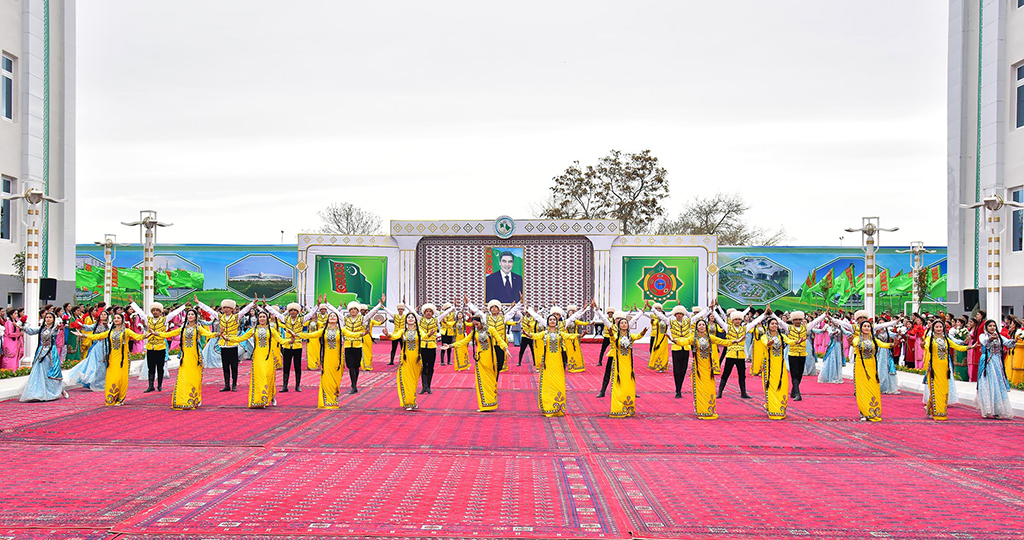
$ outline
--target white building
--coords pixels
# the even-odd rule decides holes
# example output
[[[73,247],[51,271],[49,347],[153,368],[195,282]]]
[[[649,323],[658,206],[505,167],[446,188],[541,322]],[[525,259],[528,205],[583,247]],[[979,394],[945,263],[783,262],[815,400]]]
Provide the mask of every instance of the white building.
[[[49,204],[43,211],[40,269],[42,277],[58,278],[58,300],[73,300],[75,256],[75,138],[76,0],[5,0],[0,3],[0,179],[0,189],[6,193],[22,193],[29,187],[35,187],[56,198],[66,199],[65,204]],[[4,202],[0,206],[0,306],[10,303],[22,305],[23,284],[15,275],[14,257],[23,250],[25,230],[23,223],[25,209],[22,201]]]

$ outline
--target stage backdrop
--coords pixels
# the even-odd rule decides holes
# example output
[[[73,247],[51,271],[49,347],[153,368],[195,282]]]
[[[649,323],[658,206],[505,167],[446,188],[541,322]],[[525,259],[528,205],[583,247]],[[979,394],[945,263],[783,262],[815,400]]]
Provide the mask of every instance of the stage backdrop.
[[[345,305],[352,300],[371,306],[375,305],[383,294],[387,294],[386,286],[387,276],[387,257],[363,256],[339,256],[315,255],[315,284],[314,291],[317,299],[326,294],[329,303],[336,305]]]
[[[689,309],[698,303],[698,283],[699,261],[697,257],[634,257],[622,257],[623,264],[622,303],[623,309],[632,309],[634,305],[638,307],[643,306],[645,302],[660,303],[667,312],[680,303]]]
[[[170,304],[184,301],[195,295],[209,305],[219,304],[222,299],[229,298],[245,304],[257,295],[280,304],[295,301],[296,263],[296,245],[207,245],[157,245],[155,252],[155,268],[158,278],[156,300]],[[77,245],[76,264],[76,301],[83,303],[94,303],[102,300],[103,247],[91,245]],[[141,303],[142,297],[141,288],[134,278],[137,273],[140,281],[143,253],[140,244],[116,248],[113,264],[128,280],[123,280],[112,296],[114,301],[120,303],[131,299]],[[163,277],[168,279],[167,285],[181,285],[160,290]],[[94,277],[99,271],[98,284]]]

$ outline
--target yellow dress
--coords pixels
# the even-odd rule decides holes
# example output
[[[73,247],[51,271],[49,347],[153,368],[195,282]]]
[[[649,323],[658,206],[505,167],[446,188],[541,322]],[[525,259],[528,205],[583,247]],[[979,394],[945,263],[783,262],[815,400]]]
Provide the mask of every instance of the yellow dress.
[[[566,405],[566,392],[565,371],[562,360],[561,348],[565,345],[571,343],[578,343],[578,334],[571,334],[567,332],[556,332],[546,331],[529,334],[528,337],[536,342],[541,343],[540,348],[541,352],[539,369],[540,379],[538,390],[538,405],[541,413],[548,417],[564,416]]]
[[[576,337],[568,339],[563,339],[563,345],[566,351],[568,371],[574,373],[585,372],[585,361],[583,357],[579,340],[578,328],[587,326],[590,323],[581,321],[574,321],[573,331],[567,333],[567,335]],[[542,355],[544,351],[540,351]]]
[[[144,337],[127,328],[121,330],[113,329],[103,332],[94,334],[88,333],[84,334],[90,341],[94,342],[109,338],[110,342],[105,381],[105,405],[119,405],[124,402],[127,394],[130,367],[129,348],[129,339],[139,341]]]
[[[465,346],[472,342],[475,344],[475,373],[477,397],[480,412],[492,411],[497,409],[498,405],[497,390],[497,360],[494,354],[495,348],[501,348],[507,352],[507,344],[502,334],[490,326],[484,334],[474,329],[471,333],[455,342],[455,346]]]
[[[409,332],[407,325],[400,325],[391,336],[392,341],[399,341],[402,353],[396,375],[396,382],[400,406],[407,409],[417,409],[417,386],[422,370],[422,360],[420,356],[420,341],[426,337],[418,325],[415,332]]]
[[[1008,380],[1012,385],[1017,385],[1024,382],[1024,340],[1018,339],[1014,348],[1010,350],[1005,363],[1005,373]]]
[[[947,420],[947,409],[949,393],[949,379],[952,375],[949,370],[949,357],[950,349],[963,352],[970,348],[947,339],[934,340],[932,335],[928,335],[923,341],[925,377],[930,391],[926,407],[928,416],[940,421]]]
[[[87,337],[81,339],[81,359],[86,359],[88,351],[93,341]],[[86,315],[81,319],[83,326],[89,326],[94,325],[97,321],[93,319],[90,315]],[[109,324],[109,318],[108,321]]]
[[[611,409],[610,416],[614,418],[632,417],[636,414],[635,403],[635,381],[633,357],[633,344],[642,334],[630,334],[621,336],[610,344],[614,351],[612,370],[610,376],[612,384],[611,399]]]
[[[359,333],[351,333],[344,328],[325,326],[313,332],[297,333],[298,338],[308,340],[309,345],[314,343],[321,356],[315,359],[318,366],[322,365],[318,396],[318,409],[338,409],[341,379],[343,371],[343,344],[346,337],[359,337]]]
[[[210,339],[217,335],[201,325],[189,325],[184,328],[161,332],[157,334],[163,340],[181,336],[180,349],[180,364],[174,386],[172,398],[172,408],[176,410],[194,410],[201,406],[203,377],[202,350],[199,343],[200,336]]]
[[[275,370],[281,370],[283,367],[283,360],[282,345],[284,344],[283,340],[282,331],[276,319],[272,319],[270,323],[272,331],[281,340],[273,340],[270,344],[270,350]]]
[[[469,369],[470,365],[470,356],[468,344],[460,346],[453,346],[454,368],[455,371],[463,371]],[[453,325],[455,333],[453,339],[457,339],[466,335],[466,327],[464,318],[460,313]]]
[[[758,376],[762,374],[763,365],[768,355],[767,347],[761,339],[767,334],[759,325],[752,330],[753,336],[751,358],[751,364],[750,371],[751,375]]]
[[[714,375],[721,375],[721,366],[722,350],[727,350],[728,345],[732,343],[726,340],[726,344],[714,348],[715,354],[712,355],[713,369]],[[724,328],[717,324],[714,325],[716,335],[719,331],[727,335],[728,335],[728,328]]]
[[[506,342],[506,337],[508,334],[508,326],[504,314],[492,315],[488,312],[485,319],[485,322],[489,329],[495,330],[502,338],[502,342]],[[511,362],[510,361],[510,354],[505,351],[505,361],[501,370],[501,372],[505,372],[509,370]],[[502,347],[502,349],[506,349],[508,347]]]
[[[651,332],[651,347],[650,358],[648,368],[660,372],[666,371],[669,365],[671,345],[668,336],[670,329],[668,323],[661,319],[657,314],[652,317]]]
[[[250,386],[248,404],[248,408],[264,408],[273,404],[276,396],[276,371],[274,355],[275,345],[279,351],[284,341],[277,331],[269,326],[256,326],[251,328],[242,335],[234,336],[227,336],[226,341],[231,345],[237,345],[252,338],[254,342],[254,347],[252,355],[252,366],[250,374]]]
[[[787,374],[787,359],[785,353],[786,344],[792,346],[794,342],[786,335],[781,333],[776,336],[764,335],[754,343],[755,347],[758,343],[764,351],[763,365],[764,373],[762,379],[763,388],[765,393],[765,402],[764,407],[770,420],[781,420],[785,418],[788,403],[790,380]]]
[[[382,325],[384,323],[371,318],[366,328],[366,332],[362,337],[362,350],[363,348],[360,370],[363,371],[372,371],[373,369],[372,363],[373,355],[372,350],[373,346],[372,329],[376,326]]]
[[[687,340],[678,340],[676,345],[685,346],[691,350],[693,361],[693,370],[691,376],[691,380],[693,391],[695,413],[699,419],[717,419],[716,402],[717,389],[714,376],[714,364],[717,358],[719,346],[728,346],[731,342],[711,334],[701,337],[691,333],[691,337]]]
[[[862,341],[859,334],[853,338],[851,346],[855,353],[854,377],[856,398],[861,418],[872,422],[881,421],[881,397],[880,385],[877,372],[876,346],[889,349],[891,344],[872,339],[867,341]]]
[[[321,354],[320,341],[317,339],[310,339],[306,344],[307,368],[310,370],[319,370],[321,367]],[[328,315],[318,313],[315,317],[308,322],[308,333],[315,333],[326,327]]]

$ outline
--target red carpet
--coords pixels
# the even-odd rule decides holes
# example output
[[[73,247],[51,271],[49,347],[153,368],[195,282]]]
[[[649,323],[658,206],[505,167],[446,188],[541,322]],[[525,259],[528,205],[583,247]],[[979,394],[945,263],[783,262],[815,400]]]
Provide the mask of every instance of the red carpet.
[[[852,384],[820,385],[811,377],[804,381],[804,402],[791,403],[787,421],[767,421],[758,377],[747,377],[751,400],[740,400],[735,373],[719,406],[719,421],[696,420],[687,378],[682,399],[674,399],[672,374],[638,370],[637,418],[609,419],[609,398],[596,398],[604,371],[593,362],[598,346],[584,345],[588,371],[567,376],[567,417],[546,419],[537,412],[536,377],[525,364],[500,375],[498,412],[477,414],[472,372],[437,366],[433,395],[419,395],[419,412],[399,409],[393,366],[386,365],[388,347],[378,346],[375,371],[361,374],[359,394],[342,396],[339,411],[316,410],[318,373],[303,373],[303,391],[278,394],[279,408],[246,410],[248,364],[243,364],[239,392],[221,392],[220,370],[207,370],[203,407],[197,411],[171,411],[169,392],[142,394],[145,383],[133,380],[124,407],[103,407],[103,394],[74,390],[71,399],[43,404],[0,403],[0,459],[9,477],[0,489],[0,538],[163,540],[370,538],[380,539],[555,538],[1024,538],[1024,421],[984,421],[974,409],[955,405],[946,424],[925,419],[919,395],[883,396],[883,423],[858,423]]]

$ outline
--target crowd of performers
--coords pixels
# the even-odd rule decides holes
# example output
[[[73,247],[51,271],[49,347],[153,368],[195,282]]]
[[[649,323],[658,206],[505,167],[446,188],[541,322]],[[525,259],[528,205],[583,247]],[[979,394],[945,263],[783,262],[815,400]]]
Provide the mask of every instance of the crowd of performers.
[[[307,369],[320,371],[318,407],[336,410],[347,370],[350,395],[358,392],[359,372],[372,370],[373,327],[383,326],[379,339],[392,341],[390,364],[398,363],[396,382],[400,407],[417,410],[417,394],[431,394],[435,363],[453,365],[455,371],[474,369],[479,412],[498,410],[498,377],[513,363],[508,336],[513,323],[521,333],[517,364],[528,354],[539,374],[538,409],[546,416],[564,416],[566,409],[566,374],[586,370],[579,337],[586,328],[595,327],[604,338],[596,363],[605,368],[599,398],[603,398],[611,384],[610,416],[627,417],[636,415],[636,368],[633,354],[649,328],[636,331],[644,316],[650,321],[649,370],[673,372],[676,398],[682,398],[682,387],[690,364],[693,405],[698,419],[717,419],[716,402],[735,371],[741,398],[748,398],[746,375],[760,377],[768,419],[784,420],[790,401],[802,401],[801,380],[816,374],[820,383],[844,383],[843,366],[852,361],[855,401],[862,421],[882,420],[882,394],[899,394],[895,367],[900,364],[924,371],[926,415],[938,421],[947,419],[947,405],[958,402],[954,375],[977,382],[976,406],[986,418],[1013,418],[1007,389],[1024,380],[1024,331],[1019,320],[1009,317],[1001,327],[981,312],[970,318],[950,319],[943,315],[901,317],[876,324],[861,310],[848,317],[823,310],[810,319],[801,311],[741,310],[676,306],[667,312],[658,304],[628,311],[598,309],[596,301],[583,308],[531,307],[522,300],[509,308],[494,299],[481,309],[464,298],[438,308],[429,302],[412,311],[400,302],[393,313],[386,309],[384,296],[374,308],[352,301],[343,310],[322,299],[310,310],[294,302],[282,308],[254,301],[240,309],[229,299],[215,309],[199,301],[168,310],[154,302],[148,315],[135,303],[125,307],[45,307],[38,328],[25,327],[22,312],[8,309],[3,315],[3,352],[0,368],[16,370],[27,335],[39,341],[22,401],[46,401],[68,397],[65,385],[80,384],[86,389],[104,392],[106,405],[121,405],[126,398],[132,357],[146,357],[139,376],[150,383],[145,392],[161,392],[173,358],[177,360],[177,374],[171,398],[172,409],[191,410],[202,405],[203,367],[222,367],[224,382],[222,392],[236,392],[239,360],[251,359],[248,407],[264,408],[276,405],[276,392],[288,392],[293,370],[295,391],[300,391],[304,355]],[[64,360],[80,360],[64,379],[61,368]],[[284,380],[278,391],[276,377],[280,368]]]

